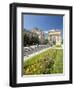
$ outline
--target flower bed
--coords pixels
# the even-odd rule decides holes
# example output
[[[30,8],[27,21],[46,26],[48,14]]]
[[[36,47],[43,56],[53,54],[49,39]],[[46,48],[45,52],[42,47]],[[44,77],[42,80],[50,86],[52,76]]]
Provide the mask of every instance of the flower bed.
[[[31,58],[24,62],[23,67],[23,74],[26,75],[34,75],[37,74],[35,75],[40,74],[52,74],[59,73],[63,73],[63,50],[61,49],[57,50],[59,49],[48,49],[48,50],[37,55]]]

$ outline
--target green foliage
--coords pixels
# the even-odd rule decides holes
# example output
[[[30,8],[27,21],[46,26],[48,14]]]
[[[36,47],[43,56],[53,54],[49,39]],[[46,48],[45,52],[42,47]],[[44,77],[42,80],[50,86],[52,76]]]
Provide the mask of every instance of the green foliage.
[[[23,74],[26,75],[42,74],[46,74],[59,73],[63,73],[63,50],[59,49],[61,50],[56,49],[58,50],[54,49],[50,49],[46,51],[31,58],[24,62],[23,67]]]
[[[30,39],[26,33],[24,35],[24,46],[28,45],[30,40]]]
[[[28,44],[28,46],[36,44],[39,44],[39,39],[37,35],[38,34],[34,34],[29,32],[24,32],[23,36],[24,40],[23,39],[24,45],[25,46],[27,46]]]
[[[62,38],[61,44],[63,44],[63,40]]]
[[[44,44],[48,44],[48,39],[45,39]]]

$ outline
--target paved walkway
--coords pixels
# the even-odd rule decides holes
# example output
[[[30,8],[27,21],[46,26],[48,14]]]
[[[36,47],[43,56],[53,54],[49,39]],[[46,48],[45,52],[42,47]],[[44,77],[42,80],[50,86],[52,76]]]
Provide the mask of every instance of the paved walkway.
[[[33,46],[25,47],[23,49],[24,56],[27,56],[40,51],[46,48],[49,48],[51,46],[47,45],[31,45]]]
[[[52,47],[47,47],[49,48],[46,48],[42,50],[31,54],[27,56],[24,56],[24,61],[28,60],[30,58],[43,52],[49,49],[62,49],[62,47],[57,47],[59,48],[55,47],[56,48]]]

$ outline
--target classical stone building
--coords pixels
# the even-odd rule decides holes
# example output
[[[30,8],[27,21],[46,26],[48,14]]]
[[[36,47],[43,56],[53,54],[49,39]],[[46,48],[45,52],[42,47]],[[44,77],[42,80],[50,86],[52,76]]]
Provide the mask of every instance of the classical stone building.
[[[50,30],[48,33],[48,40],[50,44],[61,45],[61,31],[59,30]]]
[[[30,31],[33,33],[36,33],[38,35],[40,43],[43,44],[45,39],[44,31],[43,33],[40,29],[36,28],[34,28]]]

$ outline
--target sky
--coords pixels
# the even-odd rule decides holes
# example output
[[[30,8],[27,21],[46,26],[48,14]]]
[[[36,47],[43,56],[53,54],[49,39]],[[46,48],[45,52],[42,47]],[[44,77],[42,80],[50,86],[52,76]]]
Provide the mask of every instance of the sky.
[[[52,29],[56,29],[63,30],[63,16],[59,15],[42,15],[28,14],[23,14],[23,28],[29,30],[31,30],[36,27],[46,32],[47,32]]]

